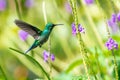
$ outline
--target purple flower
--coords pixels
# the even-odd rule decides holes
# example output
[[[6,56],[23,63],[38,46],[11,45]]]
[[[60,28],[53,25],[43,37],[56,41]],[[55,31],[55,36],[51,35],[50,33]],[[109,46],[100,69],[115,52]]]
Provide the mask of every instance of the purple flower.
[[[74,21],[71,26],[72,26],[72,34],[75,36],[77,33],[76,27]],[[78,25],[78,31],[81,33],[85,33],[85,29],[79,24]]]
[[[34,4],[34,0],[26,0],[25,5],[27,8],[31,8],[33,5]]]
[[[118,25],[117,24],[117,18],[116,14],[113,13],[111,17],[107,22],[108,26],[112,29],[112,33],[117,33],[119,29]]]
[[[43,57],[45,62],[47,62],[49,58],[53,61],[55,60],[55,58],[54,54],[51,54],[45,50],[43,52]]]
[[[72,13],[72,9],[69,3],[66,1],[64,5],[65,8],[68,13]]]
[[[0,0],[0,11],[4,11],[6,7],[6,0]]]
[[[28,33],[22,30],[19,30],[18,34],[19,34],[20,39],[24,41],[27,39],[28,35]]]
[[[107,21],[108,26],[111,27],[115,25],[115,23],[113,23],[111,19]]]
[[[120,21],[120,11],[117,15],[117,21]]]
[[[109,38],[108,42],[112,44],[116,43],[115,42],[112,38]]]
[[[112,50],[112,45],[108,42],[106,42],[105,45],[108,49],[108,50]]]
[[[119,28],[116,22],[115,24],[112,20],[108,20],[107,22],[108,26],[112,29],[112,33],[114,33],[118,32]]]
[[[47,62],[50,54],[46,51],[44,49],[43,55],[44,61]]]
[[[118,43],[111,38],[109,38],[107,42],[106,41],[105,46],[109,49],[107,50],[118,49]]]
[[[118,49],[118,45],[115,41],[114,45],[113,45],[115,49]]]
[[[85,30],[79,23],[78,27],[78,31],[81,33],[85,33]]]
[[[54,54],[51,54],[51,60],[54,61],[55,59],[55,58]]]
[[[72,34],[75,36],[77,32],[76,30],[75,23],[72,23],[71,27],[72,25]]]
[[[84,0],[87,5],[89,5],[94,3],[94,0]]]
[[[117,18],[116,20],[117,17],[116,14],[113,13],[111,19],[112,22],[115,23],[116,23]]]

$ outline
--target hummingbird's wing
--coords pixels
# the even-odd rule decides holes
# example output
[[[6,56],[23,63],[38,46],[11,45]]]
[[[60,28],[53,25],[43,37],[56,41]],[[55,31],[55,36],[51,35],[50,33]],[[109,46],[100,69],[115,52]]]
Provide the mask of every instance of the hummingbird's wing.
[[[15,24],[20,28],[29,34],[35,38],[33,39],[38,39],[39,35],[43,32],[41,30],[27,23],[20,20],[15,20]]]

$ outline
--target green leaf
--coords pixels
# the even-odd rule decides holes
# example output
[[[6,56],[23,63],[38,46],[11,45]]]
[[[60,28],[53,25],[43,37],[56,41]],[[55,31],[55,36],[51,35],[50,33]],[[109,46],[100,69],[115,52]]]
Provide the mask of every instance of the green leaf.
[[[53,80],[72,80],[72,75],[70,74],[62,73],[57,76],[55,76]]]
[[[41,64],[38,63],[35,59],[28,55],[23,53],[24,52],[21,52],[18,50],[11,48],[10,49],[18,53],[20,54],[18,54],[12,53],[19,58],[17,59],[21,59],[19,60],[32,71],[37,75],[40,77],[41,77],[41,69],[42,71],[46,76],[48,79],[49,80],[50,80],[50,78],[46,71],[44,69]]]
[[[77,60],[76,60],[69,65],[68,68],[64,71],[67,73],[68,73],[74,69],[74,68],[78,66],[83,62],[81,61],[83,60],[79,59]]]
[[[7,80],[7,78],[1,66],[0,67],[0,80]]]

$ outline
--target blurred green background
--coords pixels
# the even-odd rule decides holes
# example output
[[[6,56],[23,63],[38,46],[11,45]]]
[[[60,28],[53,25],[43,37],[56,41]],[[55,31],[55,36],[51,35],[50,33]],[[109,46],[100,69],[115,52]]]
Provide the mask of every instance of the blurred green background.
[[[51,51],[55,56],[56,57],[55,61],[51,63],[52,65],[52,71],[50,74],[52,78],[52,79],[59,80],[73,80],[83,80],[87,80],[86,77],[85,71],[80,52],[79,51],[79,44],[76,36],[73,36],[72,33],[71,24],[74,22],[72,13],[70,7],[69,1],[65,0],[30,0],[31,1],[28,6],[25,1],[30,1],[28,0],[16,0],[17,1],[18,1],[18,6],[20,10],[21,19],[26,22],[38,27],[39,29],[43,30],[45,26],[45,22],[43,14],[43,2],[45,2],[45,9],[47,17],[47,22],[51,22],[57,24],[61,23],[65,25],[61,26],[55,27],[50,36],[51,38]],[[77,4],[78,20],[81,25],[86,29],[85,34],[82,34],[82,38],[85,44],[88,54],[87,53],[90,63],[89,63],[91,67],[88,68],[90,76],[91,76],[91,80],[95,80],[94,79],[95,74],[99,80],[113,80],[114,76],[111,52],[107,50],[106,46],[105,48],[105,43],[107,40],[106,20],[110,18],[115,9],[118,13],[120,9],[120,1],[118,0],[114,0],[111,4],[110,0],[95,0],[93,4],[89,5],[85,5],[84,0],[76,0]],[[0,9],[0,69],[0,80],[5,80],[5,75],[7,79],[8,80],[25,80],[46,79],[43,73],[39,67],[32,61],[25,56],[9,49],[11,47],[22,52],[24,52],[31,46],[34,41],[34,39],[30,36],[29,35],[26,41],[22,41],[19,36],[17,32],[21,29],[15,25],[14,21],[15,19],[19,19],[17,12],[16,3],[15,5],[15,0],[4,0],[0,0],[0,4],[5,1],[5,7],[2,9]],[[49,64],[44,62],[43,57],[43,52],[45,49],[48,50],[48,41],[43,45],[42,49],[38,47],[32,51],[30,51],[28,55],[32,57],[41,64],[45,71],[49,73],[50,69],[50,68]],[[111,35],[118,43],[120,43],[120,32]],[[119,64],[120,57],[119,56],[119,48],[115,53],[115,54]],[[95,2],[98,1],[98,3]]]

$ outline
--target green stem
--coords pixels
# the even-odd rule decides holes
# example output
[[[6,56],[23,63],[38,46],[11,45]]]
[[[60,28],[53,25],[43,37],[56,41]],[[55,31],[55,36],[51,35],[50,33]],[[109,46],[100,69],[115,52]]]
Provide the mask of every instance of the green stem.
[[[95,80],[98,80],[94,70],[93,67],[93,65],[91,65],[92,63],[87,57],[87,62],[88,66],[92,69],[90,69],[93,75]]]
[[[103,16],[102,8],[101,8],[98,0],[96,0],[96,2],[101,12],[103,17],[104,17],[104,21],[106,22],[106,28],[108,36],[109,39],[110,37],[110,32],[106,21],[106,17]],[[118,70],[116,60],[113,49],[112,51],[112,55],[114,59],[114,65],[115,69],[116,79],[117,80],[119,79],[118,74]],[[112,0],[110,0],[112,7],[115,13],[117,12],[117,11]]]
[[[82,58],[85,69],[88,79],[89,80],[90,80],[89,73],[88,72],[87,65],[85,59],[85,55],[82,53],[86,53],[85,47],[83,41],[81,37],[81,36],[80,32],[79,34],[77,30],[78,35],[77,33],[77,37],[79,41],[80,47],[80,51]],[[78,31],[78,20],[77,15],[76,2],[75,0],[69,0],[70,2],[70,4],[72,8],[73,17],[75,24],[77,28]]]
[[[110,37],[110,33],[106,20],[107,22],[106,18],[107,18],[104,13],[102,9],[98,0],[96,0],[96,3],[98,6],[102,16],[104,19],[104,21],[106,25],[105,28],[106,26],[107,35],[109,39]]]
[[[47,20],[46,9],[46,5],[45,1],[43,1],[42,6],[43,13],[45,24],[46,25],[47,24]],[[48,46],[48,51],[50,55],[51,53],[51,37],[49,35]],[[49,60],[48,63],[50,67],[49,75],[52,76],[50,74],[52,73],[52,69],[51,60]],[[50,59],[50,56],[49,57]]]
[[[96,25],[95,25],[93,20],[90,14],[89,13],[89,8],[88,10],[86,6],[83,1],[84,0],[80,0],[82,4],[81,4],[85,12],[86,18],[88,19],[89,25],[90,23],[91,28],[95,34],[95,36],[97,40],[96,41],[98,42],[101,49],[104,50],[103,41],[102,43],[102,38],[101,38],[99,33],[96,27]]]
[[[95,46],[95,52],[96,62],[100,72],[100,77],[101,75],[102,80],[105,80],[104,77],[103,71],[102,71],[99,60],[98,59],[98,55],[99,57],[97,49]]]
[[[16,7],[17,14],[20,20],[21,19],[22,19],[21,15],[20,14],[20,9],[18,3],[18,1],[16,0],[14,0]]]
[[[7,78],[1,66],[0,67],[0,71],[1,71],[3,75],[5,80],[7,80]]]
[[[35,59],[28,55],[24,54],[24,53],[17,50],[13,48],[8,48],[10,49],[23,55],[27,57],[33,61],[39,66],[42,71],[46,76],[48,79],[49,80],[51,80],[49,76],[42,66],[42,65],[38,63]]]
[[[112,54],[114,62],[115,72],[116,76],[116,80],[119,80],[118,71],[118,69],[116,59],[114,53],[113,49],[112,51],[111,49],[112,53]]]
[[[113,0],[110,0],[111,5],[114,12],[115,13],[117,14],[118,11],[115,5]]]

